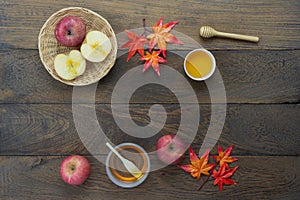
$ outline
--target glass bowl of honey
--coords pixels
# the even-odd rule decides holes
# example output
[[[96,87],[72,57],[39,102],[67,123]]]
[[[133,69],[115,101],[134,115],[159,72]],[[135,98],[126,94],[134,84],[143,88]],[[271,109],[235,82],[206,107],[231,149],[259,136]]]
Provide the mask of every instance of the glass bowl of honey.
[[[148,155],[146,151],[140,146],[136,144],[132,143],[123,143],[116,146],[115,150],[125,158],[129,160],[133,163],[139,168],[143,175],[139,178],[134,177],[126,168],[120,159],[111,151],[109,153],[106,160],[106,171],[108,176],[113,183],[121,187],[126,188],[132,188],[137,186],[144,182],[148,175],[150,170],[150,160]]]

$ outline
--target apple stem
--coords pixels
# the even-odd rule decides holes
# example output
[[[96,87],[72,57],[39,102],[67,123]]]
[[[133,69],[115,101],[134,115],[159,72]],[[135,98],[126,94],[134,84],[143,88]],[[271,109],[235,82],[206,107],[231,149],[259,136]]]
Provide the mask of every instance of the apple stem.
[[[172,146],[172,141],[168,146],[169,150],[173,151],[174,149],[173,144]]]

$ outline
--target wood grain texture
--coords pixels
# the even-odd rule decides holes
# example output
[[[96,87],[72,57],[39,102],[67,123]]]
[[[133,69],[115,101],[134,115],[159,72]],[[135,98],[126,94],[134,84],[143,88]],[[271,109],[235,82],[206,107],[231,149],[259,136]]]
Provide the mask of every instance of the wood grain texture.
[[[214,0],[184,0],[157,0],[147,1],[129,0],[125,1],[95,0],[84,1],[80,0],[49,0],[45,1],[27,0],[1,0],[0,5],[0,199],[56,199],[239,199],[300,199],[300,176],[299,172],[300,160],[300,120],[299,104],[300,100],[300,0],[255,0],[251,1],[243,0],[230,1]],[[91,156],[80,139],[75,126],[72,111],[72,92],[73,88],[54,80],[43,67],[38,54],[38,35],[43,23],[55,12],[70,5],[88,8],[100,14],[110,22],[116,34],[121,33],[126,29],[142,28],[142,19],[146,18],[146,26],[154,25],[161,16],[165,22],[180,20],[175,29],[177,37],[184,33],[189,39],[193,39],[203,47],[212,50],[225,85],[228,105],[225,124],[218,142],[224,149],[234,143],[233,155],[240,159],[231,166],[239,165],[239,169],[233,178],[239,185],[226,187],[222,193],[211,182],[204,186],[201,191],[197,191],[199,183],[188,174],[172,165],[151,173],[145,182],[137,188],[130,190],[120,188],[111,183],[106,174],[104,165]],[[163,105],[168,114],[165,126],[157,135],[146,139],[139,138],[128,135],[117,126],[113,118],[111,108],[111,94],[119,78],[132,68],[143,64],[136,55],[126,64],[127,55],[123,55],[117,61],[110,73],[98,83],[95,97],[97,120],[109,139],[114,143],[133,142],[140,144],[149,152],[154,150],[158,138],[163,135],[177,132],[181,119],[179,102],[175,95],[165,87],[153,84],[139,88],[130,98],[130,113],[133,120],[138,126],[145,126],[151,121],[148,112],[153,103]],[[76,187],[64,184],[59,175],[59,166],[65,155],[81,154],[87,157],[92,167],[91,174],[86,183]],[[211,99],[205,82],[197,82],[187,79],[197,95],[199,104],[185,104],[191,109],[200,106],[200,121],[198,131],[192,145],[196,153],[200,148],[211,121]],[[220,38],[202,39],[199,35],[199,28],[204,25],[208,25],[220,31],[257,36],[261,38],[259,44]],[[174,53],[184,55],[196,47],[187,42],[185,46],[168,44],[167,65],[173,68],[186,77],[183,70],[183,59]],[[87,87],[75,102],[84,107],[89,108],[93,106],[86,97],[92,87]],[[122,101],[118,105],[120,109],[119,115],[123,116],[127,103]],[[174,80],[176,87],[185,91],[181,83]],[[183,139],[191,137],[188,130]],[[214,85],[212,92],[216,93],[218,86]],[[119,46],[126,42],[119,39]],[[211,153],[217,154],[216,146]],[[151,68],[145,73],[154,73]],[[107,156],[101,151],[98,156]],[[183,163],[188,163],[187,155]],[[156,125],[161,125],[155,118]],[[190,97],[188,92],[183,96]],[[185,98],[181,103],[188,102]],[[189,129],[191,124],[187,123]]]
[[[114,1],[103,1],[91,0],[93,1],[67,0],[63,1],[51,0],[46,2],[42,1],[28,0],[17,0],[12,2],[9,0],[2,0],[1,5],[0,34],[1,42],[0,44],[1,48],[14,48],[37,49],[37,39],[40,29],[46,20],[55,12],[63,8],[71,6],[76,6],[85,7],[98,13],[108,19],[117,34],[127,29],[142,27],[142,19],[146,17],[148,26],[155,24],[160,17],[164,18],[165,22],[179,20],[180,24],[176,26],[175,30],[182,32],[199,42],[205,47],[211,49],[287,49],[300,47],[299,34],[300,34],[299,11],[300,5],[299,1],[292,0],[288,0],[283,3],[279,0],[263,1],[252,1],[240,0],[232,2],[228,1],[197,1],[193,0],[181,1],[166,0],[164,1],[155,0],[147,2],[132,0],[124,2],[120,0]],[[258,36],[261,38],[259,44],[252,44],[247,42],[243,42],[223,39],[200,39],[199,32],[199,28],[204,25],[209,25],[221,31],[237,33]]]
[[[150,199],[235,199],[297,199],[300,192],[300,176],[298,168],[300,161],[299,157],[268,157],[264,156],[256,157],[238,157],[238,161],[232,165],[234,166],[238,164],[239,168],[232,178],[237,182],[237,186],[224,186],[224,192],[219,192],[217,186],[213,186],[212,181],[209,181],[199,192],[197,189],[200,183],[194,179],[188,174],[174,166],[169,166],[158,171],[152,172],[143,184],[133,189],[123,189],[114,185],[108,178],[106,174],[104,165],[92,157],[87,157],[91,165],[91,173],[88,179],[83,185],[74,187],[66,184],[62,181],[59,175],[59,166],[64,157],[50,156],[0,156],[0,170],[1,174],[0,185],[0,198],[11,199],[84,199]]]
[[[72,107],[68,104],[11,104],[9,105],[0,105],[0,155],[47,155],[84,154],[88,153],[81,141],[75,128],[72,113]],[[299,104],[273,105],[229,104],[227,108],[227,115],[223,131],[218,143],[224,146],[236,145],[234,152],[237,155],[292,155],[297,156],[300,152],[299,145],[300,141],[299,132]],[[155,151],[156,140],[163,135],[171,133],[176,134],[181,120],[181,113],[179,105],[175,104],[164,104],[168,116],[165,124],[162,130],[154,136],[145,139],[131,136],[121,130],[115,122],[112,115],[110,104],[97,104],[96,108],[99,124],[106,135],[113,143],[118,144],[124,142],[134,142],[143,146],[148,152]],[[200,107],[200,121],[198,131],[193,143],[194,149],[199,149],[207,132],[210,121],[211,112],[210,105],[202,105]],[[148,113],[151,104],[131,104],[130,109],[131,117],[135,123],[140,126],[144,126],[148,124],[150,119]],[[126,105],[119,105],[119,116],[123,115]],[[190,127],[193,125],[188,123],[183,126]],[[188,137],[190,134],[188,130],[184,137]],[[194,109],[195,105],[190,105],[190,109]],[[155,122],[161,125],[164,122]],[[88,108],[89,105],[82,105]],[[85,117],[90,119],[90,115]],[[215,148],[212,152],[217,152]],[[157,112],[162,115],[163,113]]]
[[[223,79],[228,103],[297,103],[300,99],[300,70],[299,66],[300,60],[300,51],[257,51],[213,51],[217,61],[217,65]],[[12,50],[8,51],[0,51],[0,88],[0,103],[72,103],[72,87],[63,84],[53,79],[43,67],[39,59],[38,52],[34,50]],[[110,103],[113,90],[119,79],[129,70],[140,65],[142,69],[143,62],[138,60],[138,56],[133,57],[127,64],[126,59],[127,55],[123,55],[117,61],[110,73],[99,82],[96,94],[96,103]],[[164,87],[152,84],[147,86],[142,87],[135,92],[131,99],[131,103],[178,103],[176,96],[171,91]],[[191,80],[185,75],[182,64],[184,59],[174,53],[168,52],[167,65],[173,68],[186,77],[192,87],[197,95],[199,103],[210,103],[210,97],[205,82],[199,82]],[[183,88],[181,82],[174,80],[177,88],[182,88],[182,91],[186,91],[186,97],[190,96],[189,92]],[[219,89],[219,86],[214,86],[212,92]],[[85,102],[84,97],[87,96],[83,93],[81,102]],[[153,69],[149,69],[146,73],[154,73]],[[90,87],[86,87],[88,92]],[[188,53],[184,51],[179,53]]]

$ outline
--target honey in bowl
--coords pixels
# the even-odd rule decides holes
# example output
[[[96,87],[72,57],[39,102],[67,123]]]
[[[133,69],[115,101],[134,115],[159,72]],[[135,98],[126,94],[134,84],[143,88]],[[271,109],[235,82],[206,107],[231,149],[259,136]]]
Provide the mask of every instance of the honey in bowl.
[[[109,177],[112,181],[114,183],[119,186],[127,188],[135,187],[143,182],[146,178],[149,172],[150,168],[150,160],[148,156],[148,155],[143,148],[135,144],[131,143],[124,143],[115,147],[115,148],[122,156],[128,160],[129,160],[135,164],[138,169],[142,172],[142,176],[138,179],[128,172],[121,160],[113,153],[112,152],[108,155],[106,163],[106,170]]]
[[[196,49],[192,51],[186,56],[186,57],[184,61],[184,68],[187,75],[194,80],[198,80],[198,81],[207,79],[212,75],[214,71],[216,66],[214,56],[208,51],[204,49]]]
[[[146,173],[147,167],[147,160],[145,154],[138,148],[135,146],[128,145],[118,148],[117,150],[122,156],[131,161],[141,170],[142,174]],[[111,157],[109,164],[112,175],[114,176],[121,181],[129,182],[133,182],[137,181],[137,178],[135,177],[127,171],[124,165],[118,157],[114,154]]]

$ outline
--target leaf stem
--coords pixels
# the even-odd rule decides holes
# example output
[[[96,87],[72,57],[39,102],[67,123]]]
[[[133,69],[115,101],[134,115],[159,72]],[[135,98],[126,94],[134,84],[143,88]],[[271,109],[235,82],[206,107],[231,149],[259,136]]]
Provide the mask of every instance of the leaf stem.
[[[146,27],[146,19],[144,18],[142,19],[143,23],[144,31]]]
[[[144,31],[141,35],[142,36],[146,36],[147,31],[149,33],[153,33],[151,31],[146,28],[146,19],[144,18],[142,19]]]
[[[203,186],[208,182],[211,175],[211,174],[208,176],[207,177],[205,180],[205,182],[204,180],[198,189],[199,192],[200,188],[201,190]]]

